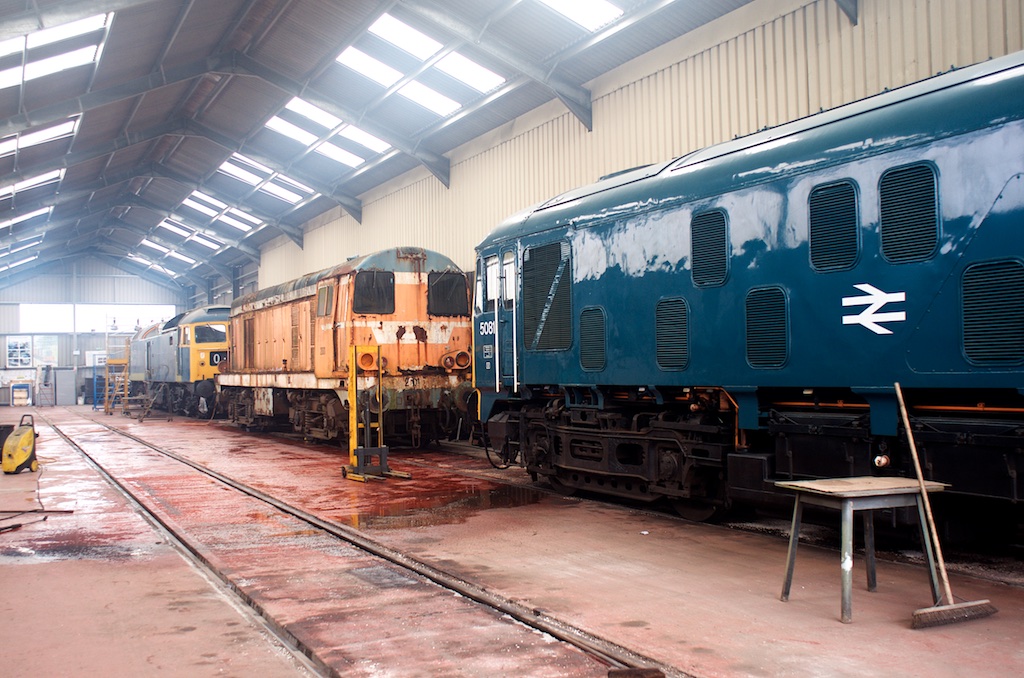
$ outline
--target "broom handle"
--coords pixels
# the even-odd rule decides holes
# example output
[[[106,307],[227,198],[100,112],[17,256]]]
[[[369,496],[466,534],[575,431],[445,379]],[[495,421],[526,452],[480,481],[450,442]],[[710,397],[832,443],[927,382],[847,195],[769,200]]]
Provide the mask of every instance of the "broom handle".
[[[948,605],[954,604],[951,588],[940,546],[935,520],[933,516],[913,433],[911,427],[907,410],[904,401],[900,385],[897,381],[895,387],[902,419],[906,432],[925,510],[933,548],[935,553]]]

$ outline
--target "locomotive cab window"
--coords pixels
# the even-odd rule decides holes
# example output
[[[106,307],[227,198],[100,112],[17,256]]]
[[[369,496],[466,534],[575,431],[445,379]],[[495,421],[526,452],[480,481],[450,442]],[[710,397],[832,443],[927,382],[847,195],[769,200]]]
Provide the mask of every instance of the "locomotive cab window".
[[[450,271],[432,272],[428,274],[428,291],[427,314],[437,316],[469,316],[469,310],[466,279],[463,273]]]
[[[328,285],[319,288],[317,292],[317,317],[323,317],[330,316],[333,311],[333,286]]]
[[[181,336],[180,345],[183,346],[189,345],[191,342],[191,327],[186,326],[181,328]]]
[[[515,258],[513,252],[504,252],[502,264],[502,297],[505,309],[510,309],[514,308],[516,296],[516,279]]]
[[[371,271],[359,271],[355,278],[352,311],[357,314],[391,314],[395,312],[395,282],[394,273],[390,271]]]
[[[211,343],[220,343],[226,341],[226,325],[219,323],[204,325],[197,325],[195,328],[195,341],[200,344]]]
[[[485,261],[483,310],[489,312],[494,312],[496,301],[499,295],[499,277],[498,256],[488,257]]]
[[[883,174],[880,183],[880,230],[882,254],[891,263],[904,263],[922,261],[931,258],[936,249],[938,241],[938,218],[936,170],[929,164],[918,164],[891,169]]]

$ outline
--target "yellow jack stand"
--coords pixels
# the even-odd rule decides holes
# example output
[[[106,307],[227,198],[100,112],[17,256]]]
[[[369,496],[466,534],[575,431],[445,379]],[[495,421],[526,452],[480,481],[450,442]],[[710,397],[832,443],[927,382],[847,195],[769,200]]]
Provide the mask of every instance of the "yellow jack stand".
[[[363,482],[370,480],[383,480],[387,477],[410,479],[412,474],[390,470],[387,459],[389,448],[383,444],[382,424],[383,414],[382,384],[383,376],[379,346],[354,346],[352,350],[348,393],[349,399],[349,464],[342,467],[342,478]]]

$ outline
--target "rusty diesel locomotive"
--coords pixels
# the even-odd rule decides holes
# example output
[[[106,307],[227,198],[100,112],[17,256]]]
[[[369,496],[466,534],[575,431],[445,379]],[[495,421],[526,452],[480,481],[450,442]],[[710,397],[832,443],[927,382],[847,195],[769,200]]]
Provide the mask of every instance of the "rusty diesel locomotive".
[[[443,437],[455,422],[471,388],[471,333],[467,276],[447,257],[421,248],[406,247],[383,250],[237,299],[231,307],[231,360],[218,377],[219,403],[235,423],[252,428],[288,427],[308,438],[347,441],[349,422],[349,382],[356,360],[360,370],[372,369],[377,373],[381,388],[358,394],[373,401],[356,405],[375,409],[387,440],[396,438],[418,447]]]

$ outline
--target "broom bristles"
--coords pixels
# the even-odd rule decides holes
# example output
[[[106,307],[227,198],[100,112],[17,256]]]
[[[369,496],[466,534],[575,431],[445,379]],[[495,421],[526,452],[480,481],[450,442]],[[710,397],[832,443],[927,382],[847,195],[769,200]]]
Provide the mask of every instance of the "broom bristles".
[[[919,609],[913,613],[912,628],[917,629],[962,622],[989,616],[997,612],[997,609],[988,599],[947,605],[942,605]]]

